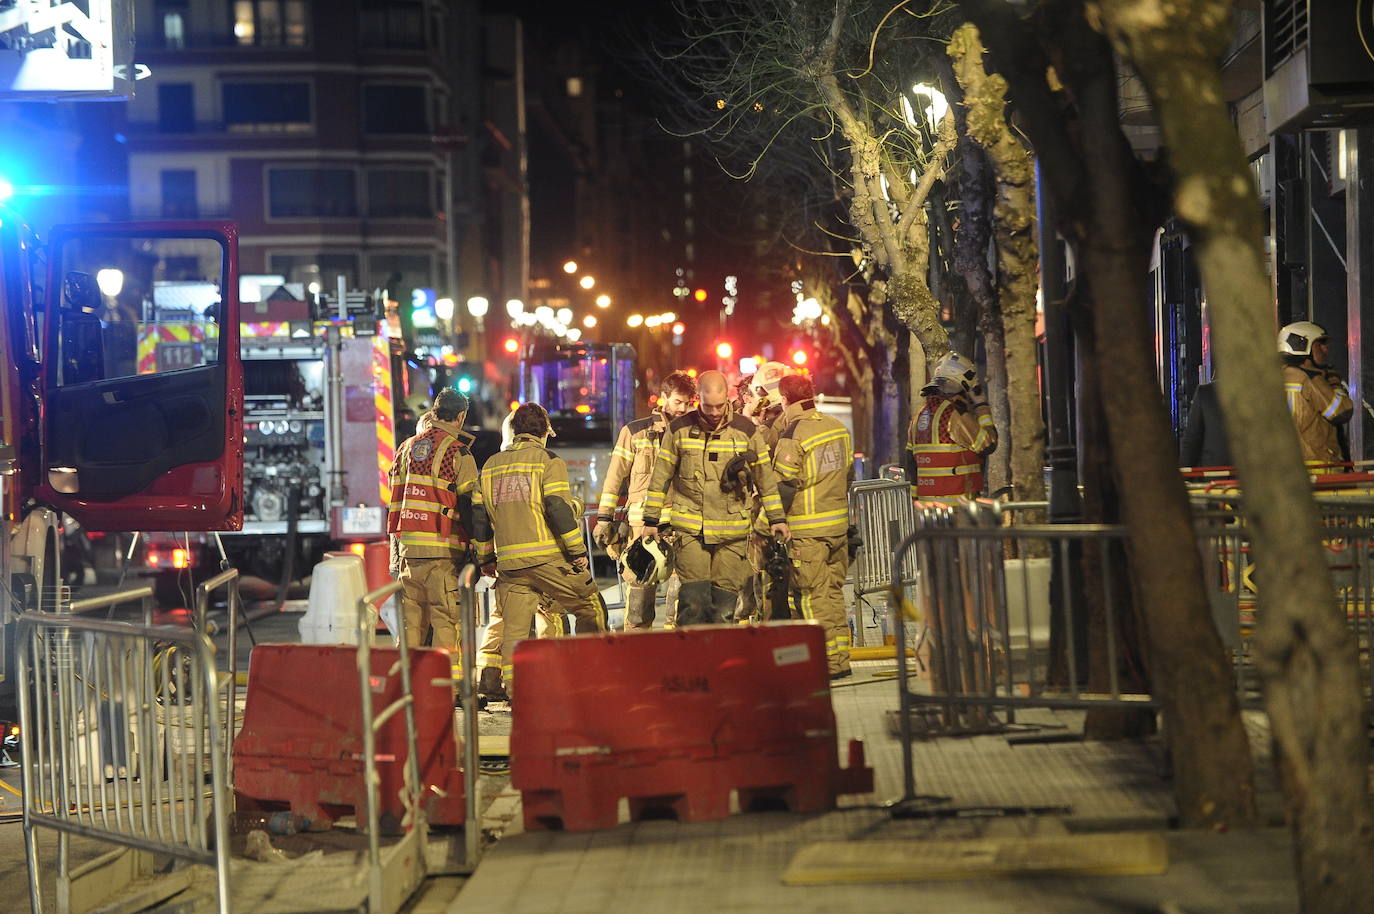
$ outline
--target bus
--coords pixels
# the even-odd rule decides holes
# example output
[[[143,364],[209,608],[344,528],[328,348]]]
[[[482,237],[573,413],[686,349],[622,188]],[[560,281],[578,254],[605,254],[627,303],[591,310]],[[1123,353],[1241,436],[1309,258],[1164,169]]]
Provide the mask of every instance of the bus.
[[[594,510],[619,429],[646,409],[639,401],[635,350],[629,343],[600,343],[557,341],[539,341],[525,345],[520,362],[518,400],[538,403],[547,409],[555,435],[547,443],[568,465],[572,494],[588,508]]]

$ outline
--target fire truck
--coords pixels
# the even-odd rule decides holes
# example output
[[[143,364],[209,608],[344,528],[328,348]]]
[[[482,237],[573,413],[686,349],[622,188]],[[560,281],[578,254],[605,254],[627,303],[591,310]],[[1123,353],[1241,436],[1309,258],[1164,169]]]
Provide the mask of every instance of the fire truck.
[[[179,532],[147,535],[139,570],[158,579],[168,599],[200,569],[216,569],[220,545],[240,570],[273,580],[288,580],[313,566],[327,549],[385,538],[387,472],[394,455],[395,437],[392,377],[400,376],[403,347],[390,336],[378,306],[380,296],[342,291],[326,298],[280,286],[257,303],[245,306],[240,338],[244,383],[244,522],[240,530],[216,540]],[[164,312],[165,322],[146,328],[139,340],[139,371],[152,371],[180,359],[196,332],[194,325],[180,322],[181,313]]]
[[[538,403],[547,409],[555,435],[548,443],[568,465],[572,495],[594,510],[619,428],[637,417],[637,388],[634,347],[627,343],[588,343],[559,341],[527,343],[521,356],[518,400]]]
[[[59,528],[65,514],[89,531],[238,530],[243,524],[243,375],[239,357],[236,225],[222,222],[114,224],[54,228],[44,247],[14,213],[0,206],[0,456],[0,494],[9,536],[0,538],[0,566],[8,586],[0,590],[0,606],[7,657],[11,621],[16,610],[58,610],[68,595],[61,583]],[[138,339],[172,307],[182,310],[180,324],[193,328],[179,354],[148,371],[139,370]]]

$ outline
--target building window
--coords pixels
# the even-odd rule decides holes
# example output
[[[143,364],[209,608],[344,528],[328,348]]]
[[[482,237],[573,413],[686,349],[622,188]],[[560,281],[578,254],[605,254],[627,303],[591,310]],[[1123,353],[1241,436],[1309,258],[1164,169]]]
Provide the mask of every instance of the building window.
[[[362,11],[360,36],[363,47],[372,48],[425,49],[423,4],[412,0],[365,0]]]
[[[282,254],[271,254],[269,258],[269,272],[274,275],[282,275],[288,283],[300,283],[308,287],[312,283],[318,283],[322,289],[332,292],[337,288],[338,276],[343,275],[348,289],[359,288],[358,258],[355,254],[339,253],[286,253]]]
[[[415,169],[403,170],[377,169],[368,171],[368,215],[377,218],[431,218],[434,214],[431,199],[431,184],[429,172]]]
[[[305,47],[308,41],[308,33],[305,0],[236,0],[233,5],[233,32],[236,43],[241,46],[284,47]]]
[[[295,168],[275,168],[269,170],[269,213],[272,218],[354,217],[357,213],[355,171],[348,169]]]
[[[431,132],[428,114],[425,87],[416,85],[369,85],[364,87],[364,106],[365,130],[370,133],[385,134],[427,134]]]
[[[194,99],[192,84],[172,83],[158,85],[158,117],[159,129],[165,133],[191,133],[195,128]]]
[[[583,92],[583,80],[579,77],[568,77],[566,80],[566,92],[569,97],[574,98],[580,98]]]
[[[198,216],[197,201],[197,179],[195,170],[183,169],[161,170],[160,176],[161,186],[161,217],[169,219],[194,219]]]
[[[154,21],[159,31],[161,46],[170,49],[184,49],[186,45],[185,27],[188,17],[188,0],[156,0],[154,11]]]
[[[311,110],[310,87],[307,82],[293,83],[227,83],[222,86],[222,104],[225,129],[232,132],[307,132],[311,126]]]

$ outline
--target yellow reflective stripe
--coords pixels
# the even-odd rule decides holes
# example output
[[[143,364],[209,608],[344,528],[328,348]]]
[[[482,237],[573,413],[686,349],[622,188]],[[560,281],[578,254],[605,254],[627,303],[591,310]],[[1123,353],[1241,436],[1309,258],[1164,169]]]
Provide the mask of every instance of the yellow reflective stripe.
[[[809,451],[821,444],[827,443],[830,441],[843,439],[848,437],[847,430],[840,428],[820,433],[805,439],[801,439],[800,445],[804,450]]]
[[[608,492],[603,494],[598,502],[598,509],[599,513],[608,513],[614,510],[619,504],[619,498],[617,494]]]
[[[988,414],[982,414],[978,416],[977,421],[978,425],[985,427],[990,427],[994,425],[994,421],[992,416]]]
[[[952,467],[921,467],[919,472],[921,477],[970,475],[982,472],[981,466],[971,464]]]
[[[789,517],[789,524],[795,523],[812,522],[822,520],[848,519],[848,510],[845,508],[836,510],[793,515]]]
[[[772,508],[781,511],[782,507],[782,502],[780,496],[776,493],[768,493],[763,496],[761,500],[765,510]]]
[[[519,547],[502,547],[498,549],[498,559],[506,559],[534,557],[545,555],[562,555],[562,550],[552,541],[538,544],[525,544]]]
[[[616,446],[611,453],[614,458],[620,458],[629,461],[633,459],[634,455],[632,451]]]
[[[1323,411],[1322,416],[1328,420],[1334,417],[1340,409],[1343,398],[1341,394],[1337,392],[1333,397],[1327,408]]]
[[[541,463],[507,463],[495,464],[489,463],[483,471],[492,474],[509,475],[520,472],[543,472],[548,465]]]
[[[991,442],[991,436],[985,429],[980,431],[972,443],[971,448],[974,451],[979,452],[985,449]]]
[[[545,482],[542,489],[545,494],[554,494],[566,492],[570,492],[570,487],[568,482],[555,481],[555,482]]]
[[[581,531],[576,528],[560,535],[561,540],[566,544],[574,546],[578,545],[582,543]]]
[[[1301,393],[1302,385],[1299,383],[1286,382],[1284,386],[1290,412],[1296,412],[1298,399]]]
[[[917,453],[934,452],[960,452],[966,450],[963,446],[956,444],[921,444],[913,446],[912,450]]]

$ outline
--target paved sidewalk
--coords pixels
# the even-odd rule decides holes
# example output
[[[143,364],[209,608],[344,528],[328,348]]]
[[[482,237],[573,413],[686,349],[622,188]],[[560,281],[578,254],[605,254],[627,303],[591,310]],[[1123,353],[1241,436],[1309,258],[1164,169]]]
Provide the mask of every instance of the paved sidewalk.
[[[613,910],[659,912],[911,910],[950,912],[1281,912],[1298,910],[1288,832],[1280,828],[1228,834],[1164,831],[1169,846],[1170,870],[1159,876],[1050,877],[883,884],[784,886],[780,877],[797,850],[810,842],[1032,836],[1088,831],[1165,829],[1175,810],[1157,742],[1103,744],[1067,741],[1016,743],[1003,734],[919,741],[914,751],[918,794],[950,797],[932,808],[983,809],[982,815],[894,820],[880,804],[901,794],[900,748],[887,729],[887,714],[897,706],[895,681],[868,682],[886,663],[859,664],[855,684],[833,689],[842,752],[849,737],[862,738],[877,776],[874,795],[842,798],[843,809],[814,817],[772,812],[737,815],[721,821],[685,824],[669,821],[625,822],[613,830],[589,833],[521,832],[518,795],[508,794],[493,804],[485,827],[505,830],[448,910],[452,912],[499,911],[503,914],[589,914]],[[1041,735],[1072,733],[1081,726],[1081,715],[1041,713],[1031,719],[1046,726]],[[991,807],[1067,807],[1059,816],[990,816]]]

